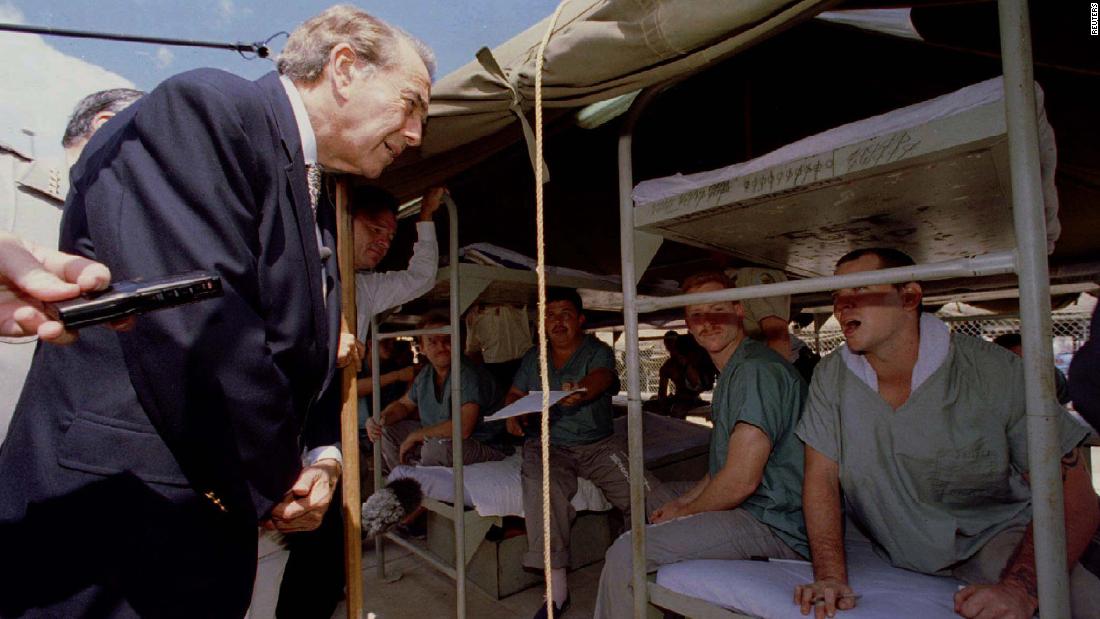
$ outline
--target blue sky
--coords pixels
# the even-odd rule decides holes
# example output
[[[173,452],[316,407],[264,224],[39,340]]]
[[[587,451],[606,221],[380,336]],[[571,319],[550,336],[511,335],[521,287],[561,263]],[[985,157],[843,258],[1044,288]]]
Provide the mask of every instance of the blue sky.
[[[235,52],[228,51],[0,32],[0,85],[0,142],[40,157],[55,157],[60,151],[60,134],[78,99],[96,90],[123,86],[149,90],[171,75],[199,67],[216,67],[253,79],[273,69],[271,60],[243,58]],[[0,22],[103,32],[226,42],[261,41],[280,31],[287,31],[336,2],[321,0],[189,0],[0,0]],[[472,61],[478,48],[500,44],[553,12],[556,0],[368,0],[356,4],[423,39],[435,50],[438,62],[437,78]],[[271,42],[273,57],[283,47],[285,36]]]
[[[23,14],[25,23],[53,27],[232,42],[262,40],[279,31],[289,31],[303,21],[333,3],[328,1],[184,0],[6,0]],[[479,46],[499,44],[552,12],[557,3],[552,0],[371,0],[357,5],[427,41],[438,54],[440,77],[471,60]],[[244,59],[232,52],[137,44],[48,37],[47,42],[61,52],[97,64],[126,78],[146,90],[174,73],[200,66],[213,66],[254,78],[271,69],[269,61]],[[285,38],[272,41],[276,52]]]

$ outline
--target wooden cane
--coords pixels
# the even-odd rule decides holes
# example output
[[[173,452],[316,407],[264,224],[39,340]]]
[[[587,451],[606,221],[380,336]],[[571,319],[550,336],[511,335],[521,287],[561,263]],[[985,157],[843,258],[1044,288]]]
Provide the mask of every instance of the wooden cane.
[[[363,613],[364,595],[362,577],[361,505],[359,469],[357,371],[352,363],[342,369],[341,439],[343,456],[342,501],[345,541],[346,604],[348,619],[362,619]],[[347,185],[345,179],[337,179],[335,187],[335,200],[337,219],[337,258],[342,285],[341,294],[342,315],[341,326],[342,333],[356,334],[357,323],[352,231],[351,222],[347,209]]]

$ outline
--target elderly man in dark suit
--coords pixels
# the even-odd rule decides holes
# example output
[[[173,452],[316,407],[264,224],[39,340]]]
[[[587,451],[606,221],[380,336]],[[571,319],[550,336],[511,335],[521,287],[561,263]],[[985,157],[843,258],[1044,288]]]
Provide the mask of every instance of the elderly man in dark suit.
[[[430,90],[431,52],[413,38],[353,7],[337,6],[306,22],[291,36],[274,72],[253,83],[216,70],[199,70],[175,76],[102,127],[77,163],[62,225],[60,249],[102,262],[116,279],[148,278],[199,269],[219,274],[225,291],[221,298],[142,316],[128,333],[92,327],[69,347],[40,346],[0,456],[0,615],[241,617],[248,608],[257,555],[257,525],[284,532],[317,527],[340,473],[339,449],[315,444],[311,437],[334,437],[335,416],[316,403],[335,373],[340,299],[336,260],[324,260],[335,248],[333,207],[312,200],[307,166],[377,177],[405,148],[419,144]]]

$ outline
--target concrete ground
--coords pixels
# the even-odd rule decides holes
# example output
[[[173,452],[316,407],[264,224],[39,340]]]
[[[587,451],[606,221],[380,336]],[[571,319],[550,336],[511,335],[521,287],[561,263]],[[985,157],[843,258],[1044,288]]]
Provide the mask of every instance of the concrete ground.
[[[380,580],[376,571],[377,555],[373,548],[365,549],[363,557],[363,570],[366,617],[370,619],[431,619],[455,616],[455,588],[453,580],[430,567],[426,562],[404,549],[388,543],[386,549],[386,564],[387,576],[402,575],[394,582],[387,583]],[[538,585],[497,601],[472,584],[467,587],[467,617],[479,619],[528,619],[533,616],[543,599],[543,585]],[[602,561],[570,573],[571,606],[564,619],[578,619],[592,616],[600,572],[603,565]],[[345,604],[340,603],[332,619],[341,619],[347,616]]]

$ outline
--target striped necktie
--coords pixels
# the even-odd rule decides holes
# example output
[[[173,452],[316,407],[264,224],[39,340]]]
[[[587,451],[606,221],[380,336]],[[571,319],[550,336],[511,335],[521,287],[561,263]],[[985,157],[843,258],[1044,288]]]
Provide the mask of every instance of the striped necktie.
[[[321,187],[321,170],[319,165],[307,163],[306,168],[310,205],[312,211],[318,251],[322,261],[326,260],[332,253],[330,249],[324,246],[321,231],[317,219],[318,204]],[[322,288],[322,297],[327,307],[327,294],[328,290],[327,277],[322,266],[321,278]]]
[[[321,170],[319,166],[315,164],[306,164],[307,178],[307,182],[309,194],[309,198],[315,221],[316,221],[317,209],[321,185]]]

